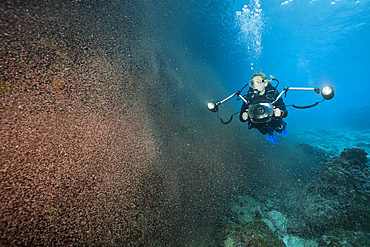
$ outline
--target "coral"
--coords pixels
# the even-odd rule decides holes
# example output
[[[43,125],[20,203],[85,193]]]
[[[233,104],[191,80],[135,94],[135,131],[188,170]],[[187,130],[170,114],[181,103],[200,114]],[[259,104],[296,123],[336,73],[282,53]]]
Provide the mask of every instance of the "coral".
[[[271,231],[265,222],[261,221],[252,221],[247,224],[239,229],[238,230],[234,228],[232,232],[230,232],[228,236],[223,245],[227,247],[251,246],[256,247],[280,247],[286,246],[283,241],[275,236]]]
[[[353,148],[351,149],[344,149],[340,155],[340,157],[349,161],[351,161],[354,163],[359,163],[363,164],[367,163],[368,159],[367,158],[367,154],[363,149],[357,148]]]
[[[265,219],[263,219],[269,226],[269,227],[272,231],[280,236],[283,236],[287,234],[287,230],[286,226],[287,224],[287,220],[282,213],[279,212],[275,210],[273,210],[266,213],[265,214]],[[270,223],[271,225],[271,226],[269,225]]]
[[[261,215],[261,210],[258,202],[253,198],[249,196],[245,196],[238,198],[238,201],[233,203],[232,206],[231,211],[234,213],[236,221],[244,224],[259,218],[263,215]]]
[[[324,149],[314,146],[312,146],[308,144],[299,144],[298,147],[302,149],[308,156],[314,157],[317,161],[318,163],[322,163],[327,161],[330,159]]]
[[[327,232],[320,238],[319,245],[320,246],[324,247],[325,246],[370,246],[370,235],[364,233],[360,231],[347,231],[341,228],[337,228],[335,229]]]
[[[343,151],[341,156],[333,159],[325,163],[319,171],[314,174],[304,189],[303,195],[299,200],[299,208],[296,208],[296,219],[302,219],[299,225],[300,230],[295,229],[306,237],[319,237],[326,231],[331,229],[340,227],[349,230],[361,229],[364,231],[370,231],[370,178],[370,169],[364,163],[367,154],[361,149],[348,149]]]

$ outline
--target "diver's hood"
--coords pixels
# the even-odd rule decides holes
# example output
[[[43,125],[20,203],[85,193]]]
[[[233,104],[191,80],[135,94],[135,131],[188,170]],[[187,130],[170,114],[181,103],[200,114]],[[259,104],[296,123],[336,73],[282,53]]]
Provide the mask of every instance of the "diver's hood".
[[[271,117],[273,116],[273,107],[271,103],[265,98],[267,97],[255,97],[251,102],[250,107],[249,105],[248,113],[252,123],[262,123],[271,121]]]

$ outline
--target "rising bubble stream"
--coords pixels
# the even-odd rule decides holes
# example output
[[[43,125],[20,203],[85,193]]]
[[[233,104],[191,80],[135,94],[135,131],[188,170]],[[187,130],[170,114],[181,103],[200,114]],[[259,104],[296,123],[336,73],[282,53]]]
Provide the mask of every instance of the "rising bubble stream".
[[[236,11],[235,16],[235,24],[238,29],[240,29],[238,35],[238,41],[242,46],[246,48],[246,54],[250,62],[251,70],[254,70],[253,66],[259,64],[259,60],[262,50],[262,36],[264,29],[264,17],[262,8],[259,0],[250,0],[249,5],[244,5],[241,11]]]

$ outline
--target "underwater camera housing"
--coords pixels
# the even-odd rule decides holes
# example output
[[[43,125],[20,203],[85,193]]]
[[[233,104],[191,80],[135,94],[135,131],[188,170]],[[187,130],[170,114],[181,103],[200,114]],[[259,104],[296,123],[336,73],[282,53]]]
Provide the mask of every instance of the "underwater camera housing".
[[[273,107],[271,103],[267,102],[261,102],[249,106],[248,112],[251,122],[256,123],[270,122],[273,115]]]
[[[274,107],[271,102],[267,100],[266,96],[258,95],[258,91],[256,91],[252,97],[254,98],[250,101],[250,103],[249,107],[247,111],[248,111],[249,118],[252,123],[259,123],[270,122],[274,114]]]

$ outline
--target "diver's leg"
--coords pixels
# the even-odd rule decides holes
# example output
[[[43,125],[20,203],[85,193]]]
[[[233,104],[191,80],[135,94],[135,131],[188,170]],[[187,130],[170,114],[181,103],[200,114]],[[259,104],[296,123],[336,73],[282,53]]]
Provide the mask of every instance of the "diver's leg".
[[[255,126],[255,128],[257,128],[261,134],[266,135],[268,132],[268,126],[263,124],[260,125]]]

